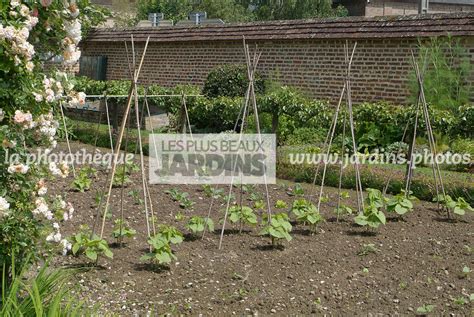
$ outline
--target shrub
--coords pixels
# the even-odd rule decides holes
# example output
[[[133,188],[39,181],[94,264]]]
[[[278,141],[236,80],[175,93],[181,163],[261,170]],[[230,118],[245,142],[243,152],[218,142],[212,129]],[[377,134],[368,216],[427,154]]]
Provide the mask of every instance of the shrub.
[[[325,137],[325,131],[315,128],[306,128],[298,128],[294,130],[292,134],[288,136],[285,142],[285,145],[319,145],[324,143]]]
[[[206,99],[200,98],[196,99],[189,109],[190,121],[199,130],[207,132],[222,132],[224,131],[233,130],[244,98],[240,97],[233,98],[229,97],[218,97],[213,99]]]
[[[227,97],[244,97],[248,87],[247,65],[222,65],[213,69],[208,75],[203,88],[203,94],[211,98],[226,96]],[[255,73],[255,92],[258,94],[264,93],[265,88],[264,81],[259,73]]]
[[[459,107],[459,108],[457,112],[458,122],[457,126],[455,128],[455,133],[463,136],[473,138],[474,136],[474,105],[466,105]]]
[[[32,164],[27,159],[27,154],[41,150],[51,151],[56,142],[56,132],[60,122],[53,115],[62,100],[66,100],[70,106],[83,104],[83,95],[73,91],[73,83],[64,72],[43,72],[40,57],[48,54],[62,56],[64,69],[76,63],[79,58],[78,44],[80,40],[81,30],[98,21],[97,10],[89,6],[89,1],[78,1],[75,5],[62,1],[48,1],[41,5],[35,1],[2,1],[2,27],[9,28],[14,36],[10,38],[1,37],[0,46],[0,139],[3,145],[0,149],[0,246],[0,261],[3,265],[3,279],[8,283],[15,274],[15,270],[22,268],[53,250],[53,242],[67,251],[69,243],[61,237],[60,224],[72,215],[72,206],[65,212],[53,213],[50,208],[51,198],[47,194],[46,181],[56,176],[67,177],[69,170],[66,164]],[[17,155],[17,161],[13,165],[5,159],[8,150],[8,155]],[[64,204],[65,209],[68,205],[61,199]]]

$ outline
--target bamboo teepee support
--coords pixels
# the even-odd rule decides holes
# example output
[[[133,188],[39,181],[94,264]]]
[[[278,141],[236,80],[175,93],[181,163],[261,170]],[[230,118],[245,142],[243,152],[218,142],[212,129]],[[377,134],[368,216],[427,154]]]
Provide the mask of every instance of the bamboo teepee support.
[[[346,96],[349,118],[349,125],[354,155],[357,155],[357,148],[355,136],[355,129],[353,117],[351,90],[351,70],[353,60],[357,46],[357,41],[354,45],[351,54],[349,54],[349,44],[347,41],[344,47],[346,70],[346,75],[345,80],[335,112],[334,116],[325,141],[324,147],[326,150],[323,165],[323,172],[320,185],[317,205],[317,209],[320,210],[323,194],[329,156],[331,152],[331,146],[334,138],[339,115],[344,97]],[[359,213],[364,209],[362,187],[360,177],[359,163],[357,159],[355,163],[356,179],[357,205]],[[342,183],[342,160],[341,162],[339,179],[338,194],[340,195]],[[312,193],[319,173],[319,164],[313,179]],[[346,128],[346,116],[344,116],[343,129],[343,133],[345,136]],[[337,209],[340,207],[340,197],[338,197]],[[344,152],[344,140],[342,140],[343,143],[342,148]],[[341,153],[341,161],[344,154],[345,153]],[[310,199],[314,195],[310,194]]]
[[[251,59],[248,45],[246,44],[245,37],[243,37],[244,54],[246,59],[249,84],[245,98],[244,108],[242,112],[242,119],[241,130],[239,134],[239,143],[242,139],[245,125],[245,120],[250,102],[252,103],[253,111],[254,111],[256,128],[260,143],[262,141],[258,115],[258,110],[255,93],[254,82],[255,78],[254,77],[259,60],[261,56],[261,52],[257,54],[257,48],[254,52],[253,60]],[[232,174],[231,181],[227,198],[226,208],[220,235],[218,249],[221,249],[224,235],[226,222],[230,206],[230,202],[232,194],[234,182],[234,174]],[[267,181],[265,171],[264,173],[264,180],[266,192],[268,218],[269,222],[271,219],[271,209]],[[235,171],[236,165],[235,163],[232,171]],[[209,210],[209,215],[212,207],[212,200],[211,202],[211,206]]]
[[[132,104],[132,98],[133,94],[137,95],[136,86],[137,82],[141,71],[148,46],[150,38],[149,36],[147,39],[138,68],[135,70],[131,85],[127,102],[119,133],[114,152],[114,157],[108,190],[107,195],[106,202],[103,215],[100,237],[103,238],[106,217],[105,216],[110,204],[110,199],[113,183],[113,179],[115,175],[117,166],[118,156],[122,143],[125,127]],[[133,42],[133,35],[132,37],[132,44]]]
[[[439,165],[436,158],[437,154],[436,144],[430,118],[428,107],[426,100],[424,89],[424,80],[414,53],[412,49],[411,53],[413,65],[415,72],[418,84],[419,94],[419,103],[421,107],[425,125],[431,153],[433,157],[432,167],[435,183],[437,195],[438,199],[440,190],[445,200],[446,198],[446,193]],[[413,167],[411,164],[408,174],[406,188],[409,190],[413,175]],[[448,218],[451,218],[451,214],[448,208],[446,211]],[[414,143],[410,154],[410,158],[412,158],[414,149]],[[409,195],[408,191],[406,194]]]

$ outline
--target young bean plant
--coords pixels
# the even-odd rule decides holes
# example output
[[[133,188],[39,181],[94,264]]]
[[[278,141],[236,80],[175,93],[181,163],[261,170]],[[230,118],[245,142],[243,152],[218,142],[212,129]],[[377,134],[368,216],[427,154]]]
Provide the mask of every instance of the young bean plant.
[[[93,168],[89,167],[85,167],[80,170],[75,179],[71,185],[72,188],[77,191],[82,192],[88,191],[90,189],[92,182],[92,177],[96,175],[97,171]]]
[[[150,245],[151,251],[147,253],[140,258],[141,261],[149,261],[153,263],[153,264],[157,264],[162,266],[169,265],[172,261],[178,259],[173,253],[169,241],[164,237],[160,235],[156,235],[148,239],[148,244]]]
[[[136,205],[143,205],[144,203],[143,199],[141,197],[140,192],[136,189],[129,191],[128,195],[134,199]]]
[[[445,207],[446,210],[451,211],[455,214],[460,216],[464,216],[467,210],[468,211],[473,212],[474,210],[470,205],[464,198],[460,197],[459,196],[457,200],[455,200],[451,197],[448,195],[443,195],[441,194],[433,200],[441,204],[441,205]]]
[[[124,238],[133,238],[136,234],[136,230],[130,227],[128,223],[128,222],[125,221],[121,219],[116,219],[114,222],[114,229],[112,233],[112,235],[117,241],[117,243],[122,243]]]
[[[381,224],[386,224],[386,219],[384,214],[381,209],[383,208],[384,204],[384,199],[381,192],[376,189],[367,188],[368,196],[366,200],[366,205],[362,213],[361,213],[354,218],[355,223],[361,226],[377,229]]]
[[[215,188],[208,184],[206,184],[202,186],[204,194],[209,198],[219,199],[220,198],[224,196],[224,189],[219,189]]]
[[[279,213],[272,216],[270,222],[266,224],[262,231],[261,230],[260,235],[267,236],[271,237],[272,246],[281,245],[282,240],[291,241],[292,239],[290,233],[292,229],[292,225],[290,224],[288,215],[285,213]]]
[[[341,202],[339,202],[339,206],[336,207],[334,211],[336,214],[336,221],[339,222],[339,220],[340,216],[347,215],[352,215],[353,211],[350,207]],[[347,192],[341,192],[339,196],[340,201],[341,200],[350,198],[349,193]]]
[[[413,194],[412,190],[408,194],[408,196],[404,190],[403,189],[400,193],[393,197],[389,199],[388,200],[386,204],[387,210],[389,212],[394,212],[400,216],[401,217],[409,212],[413,211],[413,201],[417,198],[411,194]]]
[[[294,201],[291,211],[296,216],[296,220],[304,225],[308,224],[310,228],[311,233],[315,233],[317,229],[317,225],[324,220],[315,205],[305,199],[301,198]]]
[[[185,209],[190,209],[195,203],[191,200],[188,198],[189,194],[186,192],[182,192],[175,188],[165,191],[165,193],[169,194],[171,197],[173,201],[175,201],[179,202],[180,206],[181,207]]]
[[[205,230],[212,232],[214,231],[214,223],[212,219],[206,217],[206,218],[199,216],[194,216],[192,217],[191,217],[186,225],[186,227],[195,237],[200,233],[201,233]]]
[[[141,261],[149,261],[154,264],[162,266],[169,265],[172,261],[178,259],[173,253],[171,248],[171,244],[180,244],[183,240],[183,236],[181,232],[174,227],[171,226],[161,225],[156,235],[148,239],[148,243],[150,247],[150,252],[147,253],[140,258]]]
[[[291,196],[298,196],[300,197],[304,195],[304,190],[301,184],[297,183],[294,187],[293,189],[289,189],[287,192],[288,195]]]
[[[100,256],[104,256],[113,259],[113,254],[108,245],[107,241],[101,238],[95,234],[92,234],[88,226],[84,225],[80,227],[80,232],[71,237],[72,247],[72,253],[75,255],[83,254],[97,265],[98,260]]]
[[[112,183],[113,187],[121,187],[123,183],[124,186],[130,183],[131,182],[130,177],[132,170],[127,164],[120,164],[122,165],[117,165],[115,174]]]
[[[229,208],[229,218],[228,216],[229,221],[233,224],[239,223],[239,233],[241,233],[245,224],[253,226],[257,224],[258,223],[256,214],[254,212],[251,207],[245,206],[234,205]]]
[[[184,239],[183,235],[177,228],[173,226],[163,225],[159,225],[157,235],[158,235],[164,238],[172,244],[180,244],[182,243]]]

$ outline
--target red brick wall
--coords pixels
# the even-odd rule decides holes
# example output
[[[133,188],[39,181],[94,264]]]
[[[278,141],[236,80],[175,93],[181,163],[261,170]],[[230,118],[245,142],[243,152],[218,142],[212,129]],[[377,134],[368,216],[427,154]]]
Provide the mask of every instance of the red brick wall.
[[[337,99],[343,84],[344,66],[343,40],[295,40],[293,41],[259,41],[258,45],[262,53],[258,69],[267,76],[278,80],[282,83],[298,87],[312,97],[323,99]],[[406,102],[408,94],[408,76],[411,71],[411,49],[416,49],[417,39],[376,39],[374,40],[359,40],[353,64],[353,101],[358,102],[384,100],[400,103]],[[155,83],[165,86],[174,86],[178,84],[191,84],[202,85],[209,71],[215,66],[228,63],[244,63],[242,44],[238,42],[221,42],[150,43],[140,80],[147,83]],[[128,68],[123,43],[104,43],[90,42],[82,44],[83,55],[104,55],[108,56],[107,79],[121,79],[128,78]],[[474,63],[474,40],[467,41],[471,54],[471,59]],[[144,44],[137,44],[139,57]]]

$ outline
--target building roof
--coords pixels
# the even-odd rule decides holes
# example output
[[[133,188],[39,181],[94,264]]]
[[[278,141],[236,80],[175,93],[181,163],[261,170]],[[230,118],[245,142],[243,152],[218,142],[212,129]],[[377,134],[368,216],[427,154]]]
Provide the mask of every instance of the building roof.
[[[430,0],[430,3],[450,4],[465,5],[473,5],[474,7],[474,2],[471,0]]]
[[[129,41],[132,33],[135,41],[145,41],[149,35],[151,42],[207,41],[227,40],[241,40],[243,35],[250,40],[278,40],[301,39],[332,39],[336,38],[345,39],[370,38],[402,38],[427,37],[448,35],[459,36],[474,36],[474,12],[468,13],[432,14],[427,15],[368,17],[353,17],[303,20],[273,21],[234,24],[176,27],[148,28],[127,28],[97,29],[91,30],[85,41],[90,42],[116,42]]]

